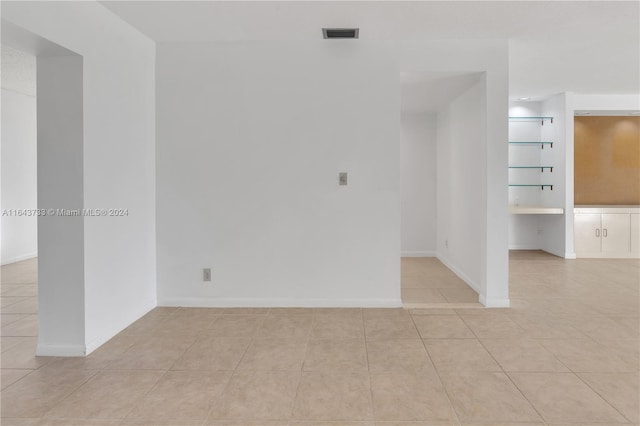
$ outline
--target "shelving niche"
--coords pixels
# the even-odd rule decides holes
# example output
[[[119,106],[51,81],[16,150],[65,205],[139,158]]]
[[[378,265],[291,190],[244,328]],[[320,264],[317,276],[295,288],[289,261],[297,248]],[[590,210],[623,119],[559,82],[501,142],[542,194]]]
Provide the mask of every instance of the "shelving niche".
[[[509,116],[509,200],[510,212],[514,214],[563,214],[565,209],[554,207],[544,207],[542,203],[540,191],[554,190],[554,183],[553,172],[555,165],[551,162],[552,156],[545,155],[545,150],[550,150],[554,148],[554,141],[546,140],[541,140],[540,126],[553,125],[554,118],[550,116]]]

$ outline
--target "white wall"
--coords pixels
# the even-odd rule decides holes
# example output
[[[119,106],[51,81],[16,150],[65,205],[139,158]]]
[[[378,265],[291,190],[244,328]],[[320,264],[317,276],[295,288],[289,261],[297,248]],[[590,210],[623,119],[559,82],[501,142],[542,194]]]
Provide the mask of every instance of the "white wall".
[[[1,174],[1,197],[1,210],[22,209],[35,209],[37,205],[36,113],[36,101],[35,97],[3,88],[1,94],[2,99],[1,136]],[[37,255],[37,216],[19,216],[3,215],[1,221],[1,264],[6,264],[30,258]]]
[[[484,82],[479,82],[438,111],[437,132],[437,208],[438,258],[478,292],[482,294],[484,250],[485,215],[482,211],[486,189],[482,188],[482,179],[486,173],[485,153],[483,151],[486,144],[485,123],[486,94]]]
[[[479,218],[477,225],[480,265],[473,265],[483,299],[489,306],[508,305],[507,196],[506,184],[507,44],[501,41],[375,42],[360,41],[329,43],[323,40],[312,42],[159,43],[157,60],[158,134],[157,154],[158,304],[198,306],[347,306],[398,306],[400,302],[400,143],[399,75],[401,71],[484,73],[484,112],[475,131],[482,134],[476,162],[487,166],[464,191],[482,198],[472,214]],[[202,282],[202,268],[213,268],[213,281],[209,284]],[[349,172],[349,186],[338,187],[338,172]]]
[[[83,342],[77,342],[89,353],[156,305],[155,288],[155,44],[143,35],[96,2],[2,2],[2,19],[83,56],[83,195],[85,208],[99,209],[128,208],[128,217],[85,217],[83,246],[85,331]],[[40,353],[54,354],[54,342],[49,342],[49,347],[39,346]],[[3,33],[3,43],[8,42]]]
[[[401,118],[402,137],[400,151],[401,156],[400,177],[401,199],[401,253],[403,257],[416,256],[435,256],[436,240],[436,113],[402,113]]]
[[[319,43],[170,43],[158,45],[158,299],[164,305],[400,306],[399,265],[400,242],[399,155],[399,101],[398,68],[387,59],[392,52],[384,48],[367,48],[367,44]],[[204,267],[213,268],[213,283],[201,282]],[[338,172],[349,172],[349,186],[338,186]]]
[[[43,209],[82,209],[84,196],[83,183],[83,65],[82,56],[70,54],[63,56],[41,56],[37,61],[38,109],[38,206]],[[86,351],[84,340],[86,332],[85,309],[85,285],[84,218],[78,215],[67,217],[48,214],[38,217],[38,241],[39,245],[38,270],[38,296],[39,306],[38,353],[44,355],[76,355]]]
[[[569,93],[567,94],[571,101],[567,104],[567,108],[573,116],[574,110],[586,110],[605,111],[609,110],[620,111],[629,110],[627,111],[640,110],[640,94],[585,94]]]
[[[541,191],[541,202],[543,206],[564,207],[565,215],[550,215],[540,218],[542,233],[542,249],[557,256],[569,258],[575,258],[573,246],[573,199],[574,195],[573,176],[573,113],[567,110],[567,95],[563,93],[551,97],[542,102],[542,115],[554,117],[554,124],[541,126],[541,135],[544,140],[554,141],[554,148],[543,151],[543,161],[557,165],[554,169],[553,178],[554,187],[553,191]]]

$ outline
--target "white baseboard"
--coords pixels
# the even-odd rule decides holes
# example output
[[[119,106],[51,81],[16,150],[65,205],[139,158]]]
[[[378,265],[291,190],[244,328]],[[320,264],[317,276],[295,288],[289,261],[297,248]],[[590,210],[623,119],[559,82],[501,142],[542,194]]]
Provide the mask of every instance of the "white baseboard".
[[[487,299],[482,295],[480,295],[479,300],[485,307],[490,308],[509,308],[510,306],[510,299]]]
[[[510,299],[487,299],[481,292],[478,284],[476,283],[445,258],[438,256],[438,259],[453,272],[479,294],[479,302],[487,308],[506,308],[510,307]]]
[[[36,356],[45,356],[68,357],[84,357],[86,354],[84,345],[50,345],[38,343],[36,349]]]
[[[401,253],[401,257],[436,257],[436,252],[434,251],[402,251]]]
[[[34,252],[26,254],[7,259],[3,260],[1,263],[2,266],[30,259],[37,257],[37,252]]]
[[[464,273],[456,267],[453,263],[449,261],[445,258],[441,256],[437,256],[438,260],[439,260],[449,269],[453,272],[468,285],[475,291],[480,295],[480,286]]]
[[[636,259],[640,258],[640,253],[634,252],[623,252],[625,253],[617,252],[619,253],[613,252],[598,252],[594,253],[576,253],[576,258],[590,258],[613,259]]]
[[[278,298],[178,298],[169,297],[158,299],[158,306],[185,307],[307,307],[314,308],[337,307],[343,308],[348,307],[377,308],[381,307],[386,308],[393,308],[402,307],[402,302],[400,298],[394,299],[300,299]]]
[[[517,244],[513,245],[509,245],[509,250],[540,250],[543,248],[538,244]]]
[[[146,302],[143,306],[125,319],[113,323],[111,326],[109,331],[105,332],[101,335],[88,340],[86,347],[86,355],[88,355],[92,352],[111,339],[130,325],[145,315],[157,306],[157,303],[154,299]]]
[[[577,259],[576,253],[573,253],[565,252],[564,258],[567,259]]]

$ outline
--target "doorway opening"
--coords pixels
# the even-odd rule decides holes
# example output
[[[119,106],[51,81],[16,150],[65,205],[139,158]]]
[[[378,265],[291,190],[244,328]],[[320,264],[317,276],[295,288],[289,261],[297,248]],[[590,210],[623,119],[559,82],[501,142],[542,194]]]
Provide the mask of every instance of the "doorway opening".
[[[81,56],[3,19],[2,24],[2,108],[2,200],[3,206],[2,229],[3,368],[36,368],[45,361],[35,356],[82,356],[86,354],[84,325],[84,218],[80,214],[68,215],[63,212],[83,207],[83,60]],[[24,95],[25,87],[32,92]],[[13,359],[16,365],[7,365]]]
[[[13,349],[13,354],[22,351],[34,353],[38,332],[37,239],[37,144],[36,57],[18,49],[3,44],[0,49],[1,59],[1,88],[2,108],[1,115],[2,143],[0,148],[1,168],[1,203],[2,207],[1,226],[1,292],[2,326],[1,331],[3,351]],[[3,354],[3,366],[17,369],[33,367],[24,357]]]
[[[473,204],[478,196],[471,183],[482,175],[484,169],[473,153],[482,142],[481,135],[484,124],[483,101],[485,97],[483,74],[458,72],[403,72],[400,77],[401,87],[401,265],[401,291],[403,305],[408,308],[433,307],[479,307],[479,281],[481,240]]]

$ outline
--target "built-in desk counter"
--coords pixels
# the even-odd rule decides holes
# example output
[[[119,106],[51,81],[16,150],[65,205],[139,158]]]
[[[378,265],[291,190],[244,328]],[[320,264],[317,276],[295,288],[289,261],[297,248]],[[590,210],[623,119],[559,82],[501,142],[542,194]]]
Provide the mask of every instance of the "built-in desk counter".
[[[564,214],[564,208],[551,207],[529,206],[515,206],[511,205],[509,208],[509,213],[514,214],[532,214],[536,215],[543,214]]]
[[[600,213],[598,214],[607,213],[621,213],[623,214],[640,213],[640,205],[575,205],[574,208],[574,213]]]
[[[576,256],[587,258],[640,258],[640,206],[636,205],[575,205],[574,210],[574,241]]]

